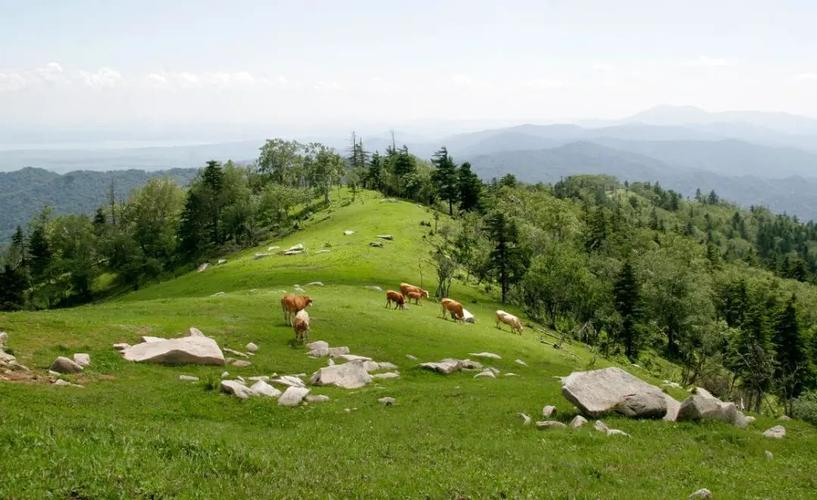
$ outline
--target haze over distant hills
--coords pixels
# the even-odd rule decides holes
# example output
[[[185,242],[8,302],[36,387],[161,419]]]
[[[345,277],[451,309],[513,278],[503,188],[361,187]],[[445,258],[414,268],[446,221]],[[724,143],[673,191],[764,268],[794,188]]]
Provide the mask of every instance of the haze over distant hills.
[[[633,181],[657,181],[688,196],[698,188],[708,191],[713,189],[725,197],[747,206],[760,204],[805,218],[817,219],[817,120],[792,114],[748,111],[709,112],[691,106],[659,106],[619,120],[581,121],[574,123],[528,124],[422,139],[395,131],[397,145],[406,144],[413,154],[428,159],[444,144],[457,161],[469,161],[485,180],[508,173],[530,182],[553,182],[564,176],[588,173],[602,173]],[[214,144],[120,149],[52,149],[0,151],[0,172],[34,166],[54,171],[139,169],[148,171],[200,167],[209,159],[244,161],[254,160],[264,139]],[[365,149],[383,151],[393,142],[389,133],[362,133]],[[319,140],[345,153],[350,140],[346,134],[301,140]]]

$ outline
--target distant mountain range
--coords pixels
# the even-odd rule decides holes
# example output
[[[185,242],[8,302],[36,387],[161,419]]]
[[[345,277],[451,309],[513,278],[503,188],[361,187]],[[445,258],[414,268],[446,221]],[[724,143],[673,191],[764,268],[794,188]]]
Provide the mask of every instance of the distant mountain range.
[[[14,172],[0,173],[0,245],[8,241],[18,225],[25,227],[32,217],[45,206],[50,206],[57,214],[79,213],[92,214],[95,209],[106,202],[112,181],[117,199],[122,200],[135,188],[145,184],[150,177],[165,176],[173,179],[181,185],[187,185],[196,173],[198,169],[174,169],[163,171],[148,172],[137,170],[125,170],[104,172],[78,171],[61,175],[41,168],[25,168]]]

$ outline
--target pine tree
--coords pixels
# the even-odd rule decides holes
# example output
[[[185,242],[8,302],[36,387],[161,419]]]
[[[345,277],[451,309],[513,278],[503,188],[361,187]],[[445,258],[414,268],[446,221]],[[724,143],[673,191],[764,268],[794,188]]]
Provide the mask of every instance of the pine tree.
[[[39,281],[44,278],[51,263],[52,257],[52,253],[46,231],[47,213],[43,212],[33,229],[29,238],[28,251],[30,262],[30,270],[33,281]]]
[[[481,200],[483,184],[477,175],[472,171],[470,163],[465,162],[459,167],[458,174],[458,180],[459,202],[461,209],[467,211],[478,210],[481,206]]]
[[[507,218],[503,212],[495,212],[487,219],[487,227],[490,238],[494,246],[489,256],[491,269],[497,277],[501,288],[501,303],[506,303],[510,285],[520,279],[527,264],[525,255],[519,245],[519,233],[515,222]]]
[[[17,226],[16,230],[12,237],[8,250],[6,259],[6,263],[14,269],[22,268],[24,271],[27,266],[27,251],[24,232],[20,226]]]
[[[449,215],[453,215],[453,204],[459,199],[459,187],[458,182],[457,169],[446,148],[443,147],[435,153],[431,163],[436,167],[432,177],[437,189],[440,198],[448,203]]]
[[[0,300],[0,310],[18,310],[22,308],[24,304],[24,294],[27,287],[27,281],[21,269],[12,268],[9,264],[6,264],[2,272],[0,272]]]
[[[636,327],[639,311],[639,294],[638,285],[632,265],[629,260],[624,263],[621,271],[616,278],[613,289],[615,310],[622,316],[622,326],[620,336],[625,348],[625,353],[629,360],[636,360],[638,353],[638,347]]]
[[[779,387],[779,394],[789,412],[790,409],[790,401],[803,393],[805,376],[808,366],[808,355],[805,344],[800,334],[797,318],[796,305],[796,297],[792,295],[782,311],[778,315],[774,330],[773,341],[776,353],[777,369],[776,377]]]

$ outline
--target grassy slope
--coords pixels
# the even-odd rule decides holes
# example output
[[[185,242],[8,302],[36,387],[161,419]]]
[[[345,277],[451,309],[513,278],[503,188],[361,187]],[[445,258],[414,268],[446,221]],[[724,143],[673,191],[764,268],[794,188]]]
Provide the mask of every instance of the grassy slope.
[[[227,264],[141,290],[112,302],[66,310],[0,315],[0,328],[10,332],[11,345],[22,363],[44,370],[57,354],[91,352],[94,366],[72,380],[85,384],[85,389],[29,384],[0,384],[0,497],[87,496],[201,496],[213,498],[331,496],[481,496],[681,498],[704,486],[720,497],[809,497],[817,487],[817,431],[801,422],[787,422],[788,437],[774,442],[759,435],[774,422],[762,417],[747,431],[720,424],[676,424],[609,418],[607,422],[632,434],[632,439],[608,438],[588,428],[577,431],[540,431],[521,425],[517,411],[536,417],[544,404],[557,404],[565,421],[574,413],[553,377],[583,368],[591,357],[577,345],[570,348],[579,360],[539,343],[529,330],[521,338],[492,327],[493,299],[462,287],[454,288],[480,323],[464,326],[439,319],[437,306],[428,302],[401,312],[384,310],[383,294],[363,288],[364,284],[395,288],[401,280],[419,281],[418,259],[425,256],[420,220],[432,220],[425,209],[406,203],[382,203],[367,194],[366,201],[334,210],[329,220],[312,222],[305,230],[275,244],[282,247],[304,241],[311,255],[251,259],[257,248],[231,257]],[[171,336],[194,324],[226,346],[239,349],[250,340],[261,346],[250,368],[228,370],[241,375],[311,372],[323,364],[289,345],[293,332],[282,323],[278,306],[279,290],[321,279],[326,287],[307,287],[314,299],[312,338],[352,347],[352,352],[399,364],[402,377],[352,391],[317,387],[314,392],[331,395],[332,402],[292,409],[279,408],[273,401],[241,401],[176,380],[182,372],[216,380],[223,368],[147,366],[124,362],[109,346],[116,341],[135,342],[140,334]],[[467,372],[446,377],[418,370],[405,354],[432,360],[486,350],[503,355],[496,367],[520,374],[516,378],[474,379]],[[381,231],[396,235],[383,249],[369,248],[367,243]],[[376,399],[388,395],[398,398],[396,407],[381,407]],[[326,241],[332,245],[330,254],[314,254]],[[512,363],[517,356],[529,362],[527,368]],[[776,455],[772,462],[764,457],[766,448]],[[343,229],[357,230],[355,236],[342,236]]]

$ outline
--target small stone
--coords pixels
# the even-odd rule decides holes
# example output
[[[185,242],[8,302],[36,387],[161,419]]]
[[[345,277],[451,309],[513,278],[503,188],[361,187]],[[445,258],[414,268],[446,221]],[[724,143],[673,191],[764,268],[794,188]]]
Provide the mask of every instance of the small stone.
[[[488,352],[480,352],[478,353],[469,353],[470,356],[487,359],[495,359],[499,360],[503,358],[500,356],[494,353]]]
[[[235,350],[230,348],[225,347],[221,350],[230,354],[244,358],[248,358],[249,356],[248,354],[240,351]]]
[[[252,390],[239,381],[235,380],[222,380],[220,386],[222,392],[233,395],[237,397],[242,400],[247,399],[253,395]]]
[[[772,452],[768,450],[765,450],[765,456],[767,460],[773,460],[774,456]]]
[[[372,378],[377,379],[385,380],[386,379],[392,379],[399,378],[399,372],[384,372],[386,373],[382,373],[372,374]]]
[[[322,287],[325,286],[323,282],[319,281],[315,281],[308,283],[307,286],[318,286]]]
[[[333,358],[342,356],[350,353],[350,349],[346,346],[328,348],[328,355]]]
[[[790,417],[786,415],[782,415],[776,420],[783,421],[788,421],[792,420],[791,417]]]
[[[221,373],[221,378],[223,379],[229,376],[229,372],[227,371],[225,371]]]
[[[388,240],[390,241],[394,239],[393,235],[389,234],[379,234],[381,235],[377,235],[377,237],[384,240]]]
[[[518,415],[522,418],[523,422],[523,426],[524,424],[526,426],[531,424],[531,417],[527,415],[524,413],[519,413]]]
[[[260,396],[276,398],[282,394],[281,391],[272,386],[265,381],[261,380],[257,380],[250,388],[251,392],[252,390],[253,395]]]
[[[192,382],[196,382],[200,379],[198,377],[189,375],[179,375],[179,380],[184,381]]]
[[[0,346],[5,346],[8,340],[8,336],[7,332],[1,331],[0,332]]]
[[[351,230],[346,230],[342,233],[346,236],[349,236],[355,233],[355,231]]]
[[[594,429],[600,432],[606,433],[610,430],[609,429],[606,424],[602,421],[600,420],[596,420],[594,424]]]
[[[193,337],[205,337],[205,336],[202,331],[195,327],[190,327],[188,331],[188,336]]]
[[[222,265],[226,263],[227,261],[227,259],[220,258],[222,259],[218,259],[217,264],[218,265]]]
[[[380,241],[372,241],[374,242],[370,242],[369,245],[370,247],[381,248],[383,247],[383,243]]]
[[[250,367],[253,363],[247,360],[235,360],[233,361],[232,361],[231,365],[240,368]]]
[[[706,488],[702,488],[690,494],[688,498],[694,499],[703,498],[709,498],[713,497],[711,491]]]
[[[411,354],[406,354],[406,358],[413,361],[417,361],[418,359],[417,357]]]
[[[543,417],[550,417],[556,414],[557,410],[556,406],[551,405],[547,405],[543,407],[542,413]]]
[[[537,421],[535,425],[536,425],[537,429],[541,430],[556,429],[562,429],[568,427],[564,423],[557,421],[549,420],[547,421]]]
[[[314,395],[310,394],[306,396],[305,400],[310,403],[319,403],[326,402],[330,401],[330,397],[326,395]]]
[[[772,427],[763,432],[763,436],[770,438],[781,439],[787,434],[785,429],[781,424],[776,426]]]
[[[256,382],[259,381],[269,382],[270,378],[269,376],[263,375],[261,376],[254,376],[248,377],[248,380]]]
[[[120,351],[122,351],[130,347],[130,344],[126,343],[114,343],[112,346],[115,350]]]
[[[383,397],[378,399],[378,402],[386,406],[391,406],[395,404],[396,402],[395,398],[391,397]]]
[[[254,253],[253,259],[256,260],[262,259],[270,256],[272,254],[265,252]]]
[[[496,376],[494,372],[490,370],[487,369],[475,375],[474,376],[475,380],[477,378],[496,378]]]
[[[258,347],[255,343],[251,342],[245,346],[246,351],[249,353],[255,353],[258,351]]]
[[[79,365],[83,367],[83,368],[89,366],[91,363],[91,359],[89,354],[85,353],[75,353],[73,356],[73,360]]]
[[[51,365],[50,369],[56,372],[63,373],[77,373],[83,371],[82,366],[70,359],[66,357],[60,356]]]
[[[747,424],[747,425],[752,423],[755,422],[756,418],[756,417],[749,415],[748,415],[744,417]]]
[[[527,367],[528,366],[526,362],[520,359],[516,359],[514,362],[519,365]]]
[[[503,375],[506,377],[517,377],[518,375],[516,373],[510,372],[508,372]]]
[[[202,263],[202,264],[198,266],[197,271],[199,273],[203,272],[207,270],[209,266],[209,263]]]
[[[52,370],[48,370],[48,373],[50,376],[57,377],[61,375],[60,373]]]
[[[583,426],[588,422],[584,417],[580,415],[576,415],[571,421],[568,426],[574,429],[575,429],[579,428]]]
[[[271,380],[271,382],[283,385],[294,387],[305,387],[304,382],[299,378],[295,376],[289,375],[284,375],[277,378]]]
[[[281,406],[291,407],[298,406],[301,402],[309,393],[310,389],[302,387],[289,386],[278,399],[278,404]]]
[[[629,437],[631,436],[627,433],[618,429],[610,429],[606,432],[607,436],[622,436]]]

